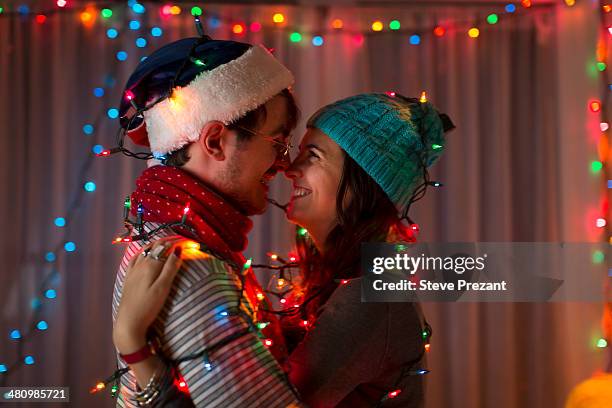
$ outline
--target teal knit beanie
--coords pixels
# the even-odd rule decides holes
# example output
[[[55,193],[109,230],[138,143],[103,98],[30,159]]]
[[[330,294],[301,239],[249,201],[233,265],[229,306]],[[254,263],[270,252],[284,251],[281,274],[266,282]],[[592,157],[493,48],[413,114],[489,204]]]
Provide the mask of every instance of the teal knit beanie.
[[[416,98],[407,98],[397,94],[370,93],[353,96],[333,103],[322,108],[309,119],[307,127],[319,129],[336,142],[384,191],[400,212],[407,210],[417,189],[426,182],[425,170],[437,160],[444,149],[445,139],[443,133],[455,127],[447,115],[441,114],[428,102],[422,102]]]

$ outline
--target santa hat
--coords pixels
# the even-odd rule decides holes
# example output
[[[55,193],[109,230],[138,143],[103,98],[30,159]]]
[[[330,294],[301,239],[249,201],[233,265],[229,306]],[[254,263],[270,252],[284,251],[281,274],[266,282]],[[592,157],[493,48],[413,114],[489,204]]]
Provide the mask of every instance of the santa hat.
[[[134,143],[149,147],[154,156],[160,156],[179,149],[189,143],[197,140],[202,126],[209,121],[216,120],[227,125],[266,102],[283,90],[291,86],[294,81],[293,75],[266,48],[233,41],[213,40],[207,37],[182,39],[163,46],[141,62],[127,81],[120,105],[120,124]]]

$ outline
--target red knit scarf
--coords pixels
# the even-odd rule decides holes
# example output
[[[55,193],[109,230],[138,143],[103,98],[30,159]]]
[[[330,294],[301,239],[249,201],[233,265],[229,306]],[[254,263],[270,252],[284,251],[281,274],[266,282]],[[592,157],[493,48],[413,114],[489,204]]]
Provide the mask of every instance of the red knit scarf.
[[[162,223],[180,222],[186,206],[190,206],[185,223],[194,229],[197,236],[193,236],[188,229],[182,229],[186,234],[198,241],[222,257],[230,260],[240,266],[244,263],[244,259],[240,253],[245,249],[248,241],[246,236],[252,227],[252,221],[220,196],[188,173],[178,168],[169,166],[154,166],[145,170],[136,182],[137,188],[131,197],[131,211],[136,216],[138,203],[142,204],[144,211],[144,220]]]
[[[204,251],[208,248],[217,256],[226,261],[230,261],[238,268],[237,272],[242,273],[241,267],[247,262],[241,253],[246,247],[248,242],[247,235],[252,227],[252,221],[219,195],[188,173],[178,168],[169,166],[156,166],[146,169],[136,181],[137,189],[131,194],[131,212],[136,216],[138,204],[142,204],[144,211],[143,218],[144,222],[171,223],[180,222],[183,216],[185,207],[189,206],[185,223],[195,230],[195,236],[189,229],[181,228],[181,235],[189,236],[205,246]],[[271,350],[277,359],[282,359],[284,355],[284,343],[278,322],[274,315],[259,313],[258,319],[272,322],[263,333],[273,339],[274,345]],[[253,307],[261,303],[260,297],[263,291],[250,268],[244,272],[245,295]],[[270,309],[269,304],[264,300],[259,308]]]

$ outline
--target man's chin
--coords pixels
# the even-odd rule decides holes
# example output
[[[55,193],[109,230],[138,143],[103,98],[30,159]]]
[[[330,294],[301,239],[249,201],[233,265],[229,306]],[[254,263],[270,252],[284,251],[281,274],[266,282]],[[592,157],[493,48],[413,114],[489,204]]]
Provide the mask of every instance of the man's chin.
[[[243,211],[246,215],[250,216],[261,215],[266,211],[268,202],[264,197],[263,199],[259,199],[250,201],[245,200],[240,203]]]

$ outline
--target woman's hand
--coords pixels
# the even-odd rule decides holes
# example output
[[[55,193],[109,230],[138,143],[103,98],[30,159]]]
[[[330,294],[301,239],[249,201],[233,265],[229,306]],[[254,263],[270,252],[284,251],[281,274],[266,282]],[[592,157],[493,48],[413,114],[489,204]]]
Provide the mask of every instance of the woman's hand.
[[[181,247],[180,242],[184,239],[175,236],[161,239],[144,247],[141,252],[133,256],[129,263],[124,283],[116,321],[113,330],[113,341],[121,354],[128,354],[140,349],[146,342],[146,332],[161,310],[168,296],[173,280],[181,265]]]

